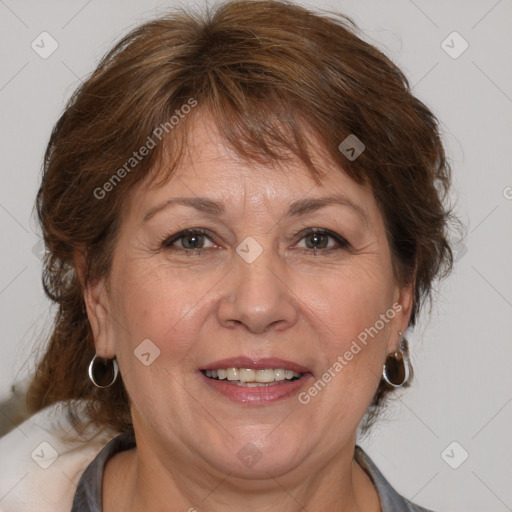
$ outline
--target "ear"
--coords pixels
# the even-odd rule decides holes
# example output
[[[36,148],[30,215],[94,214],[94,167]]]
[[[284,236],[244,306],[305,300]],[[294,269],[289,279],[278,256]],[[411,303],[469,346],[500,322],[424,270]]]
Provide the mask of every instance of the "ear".
[[[97,355],[101,357],[111,359],[115,357],[114,335],[112,319],[109,312],[110,308],[108,295],[104,278],[91,282],[86,282],[85,271],[85,256],[83,251],[75,250],[74,253],[76,268],[82,287],[87,314],[92,331]]]
[[[388,341],[388,353],[393,353],[397,351],[400,338],[398,331],[401,331],[404,335],[407,329],[412,312],[414,297],[415,281],[413,278],[408,285],[401,286],[397,286],[394,297],[393,309],[396,313],[392,326],[392,331],[390,334]]]

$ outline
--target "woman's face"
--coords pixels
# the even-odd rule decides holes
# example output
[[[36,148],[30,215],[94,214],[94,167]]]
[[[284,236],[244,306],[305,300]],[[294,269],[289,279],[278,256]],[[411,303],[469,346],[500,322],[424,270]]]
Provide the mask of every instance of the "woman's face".
[[[107,291],[101,282],[88,289],[87,300],[98,354],[108,357],[116,356],[129,397],[139,450],[157,457],[162,465],[188,463],[198,468],[258,479],[316,468],[345,450],[352,450],[357,427],[370,403],[380,379],[386,354],[395,351],[400,331],[405,331],[410,313],[411,289],[399,288],[395,281],[383,221],[371,192],[317,154],[317,161],[329,173],[320,186],[315,184],[304,165],[295,161],[272,167],[241,162],[224,145],[213,124],[203,117],[193,125],[187,157],[169,182],[157,189],[141,183],[127,202],[117,243]]]

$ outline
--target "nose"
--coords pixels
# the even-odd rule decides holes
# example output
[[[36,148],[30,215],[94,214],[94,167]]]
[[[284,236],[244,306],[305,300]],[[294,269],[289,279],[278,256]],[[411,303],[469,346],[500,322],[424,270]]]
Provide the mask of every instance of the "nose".
[[[218,314],[219,322],[226,327],[241,325],[252,333],[260,334],[272,329],[283,330],[292,326],[297,322],[298,312],[296,296],[290,288],[285,274],[283,265],[279,264],[279,260],[271,255],[271,251],[267,250],[255,261],[248,263],[235,254],[235,270],[228,275],[227,291],[219,305]]]

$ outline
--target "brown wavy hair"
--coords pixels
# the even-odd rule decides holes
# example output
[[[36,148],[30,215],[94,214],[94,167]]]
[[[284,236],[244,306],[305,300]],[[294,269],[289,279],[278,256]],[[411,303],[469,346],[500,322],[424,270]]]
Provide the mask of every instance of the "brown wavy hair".
[[[412,92],[405,76],[389,58],[359,36],[357,27],[348,17],[334,13],[316,13],[286,1],[229,1],[203,13],[179,11],[137,27],[116,44],[72,96],[52,132],[45,155],[42,181],[35,205],[48,253],[44,262],[43,282],[46,295],[58,305],[52,333],[26,395],[32,413],[60,400],[81,400],[92,423],[120,432],[131,426],[129,402],[121,377],[109,389],[96,389],[87,377],[87,368],[96,350],[82,295],[84,284],[108,276],[123,204],[132,187],[150,173],[171,177],[187,144],[187,130],[195,116],[210,113],[225,140],[245,160],[271,163],[298,156],[318,183],[322,172],[311,160],[310,142],[314,134],[328,156],[355,181],[370,186],[385,221],[396,279],[402,284],[414,282],[414,299],[410,326],[414,326],[420,309],[432,296],[434,279],[450,272],[453,260],[448,238],[448,223],[453,216],[445,201],[450,184],[450,168],[446,159],[436,117]],[[166,137],[128,172],[119,171],[162,125],[167,124]],[[357,159],[350,161],[337,147],[350,134],[356,135],[367,147]],[[391,388],[382,380],[367,418],[372,418]],[[174,127],[168,123],[192,99],[198,105]],[[76,257],[78,250],[86,257],[83,278],[79,276]],[[85,425],[75,414],[77,427]]]

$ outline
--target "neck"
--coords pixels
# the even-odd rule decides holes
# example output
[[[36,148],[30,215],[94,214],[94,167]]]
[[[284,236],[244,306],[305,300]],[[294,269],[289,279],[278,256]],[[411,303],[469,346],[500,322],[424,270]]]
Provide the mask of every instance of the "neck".
[[[171,462],[149,446],[139,444],[138,448],[117,454],[106,465],[103,483],[103,505],[105,511],[122,510],[137,512],[146,510],[167,511],[172,503],[172,509],[194,512],[226,512],[234,510],[245,510],[249,512],[267,512],[271,510],[279,510],[283,512],[296,512],[306,510],[322,510],[336,512],[381,512],[377,493],[369,477],[353,458],[354,444],[336,454],[321,467],[304,465],[276,478],[269,473],[267,479],[251,480],[217,472],[201,461],[199,467],[197,459],[179,459],[173,455]]]

